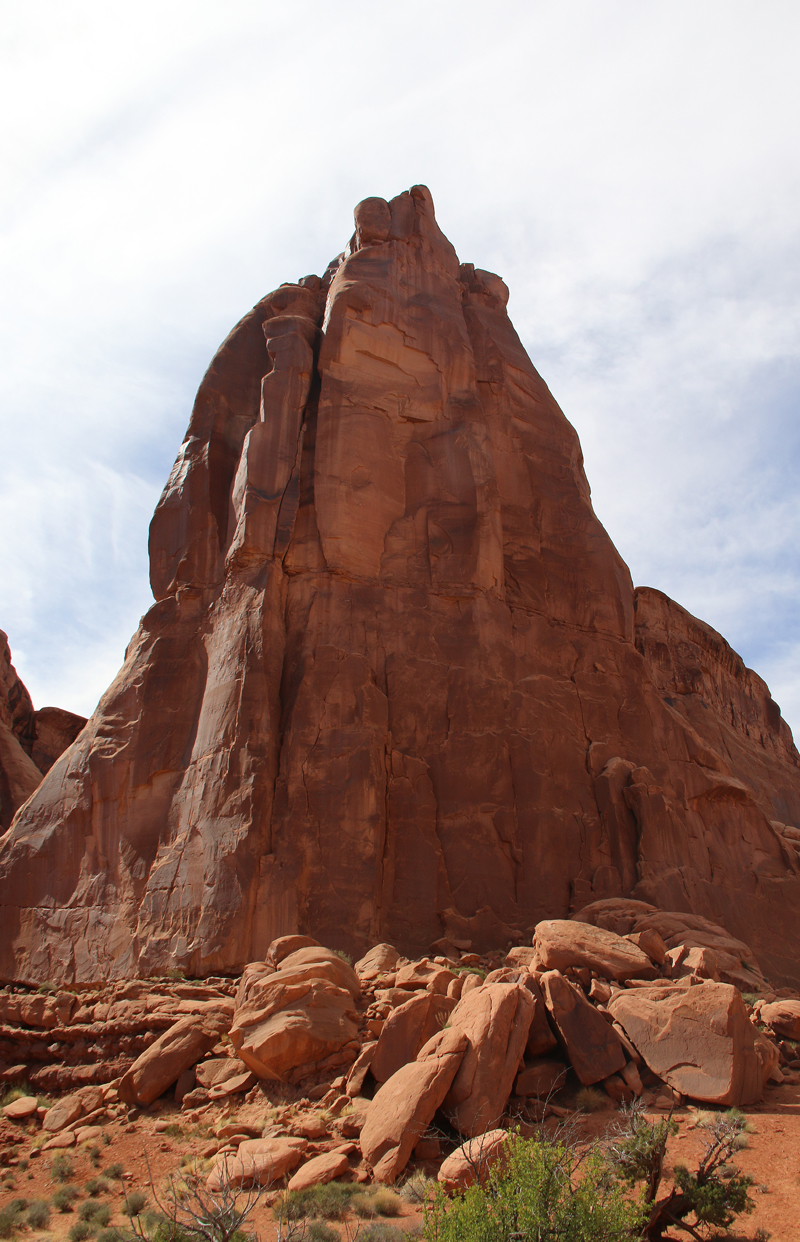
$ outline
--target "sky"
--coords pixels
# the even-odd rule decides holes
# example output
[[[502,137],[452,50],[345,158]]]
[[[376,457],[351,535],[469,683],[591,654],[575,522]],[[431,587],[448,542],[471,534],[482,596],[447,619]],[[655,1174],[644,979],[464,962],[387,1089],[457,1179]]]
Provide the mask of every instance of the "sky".
[[[595,507],[638,584],[658,587],[718,630],[768,683],[789,724],[800,730],[800,419],[800,142],[800,9],[795,0],[496,0],[493,5],[465,0],[347,0],[96,2],[38,0],[34,6],[0,2],[0,420],[0,622],[34,702],[89,714],[121,665],[126,644],[152,601],[147,578],[147,526],[187,425],[195,390],[217,346],[240,316],[271,288],[324,268],[350,237],[354,204],[423,183],[431,188],[440,224],[463,260],[499,273],[510,288],[509,312],[532,359],[580,435]]]

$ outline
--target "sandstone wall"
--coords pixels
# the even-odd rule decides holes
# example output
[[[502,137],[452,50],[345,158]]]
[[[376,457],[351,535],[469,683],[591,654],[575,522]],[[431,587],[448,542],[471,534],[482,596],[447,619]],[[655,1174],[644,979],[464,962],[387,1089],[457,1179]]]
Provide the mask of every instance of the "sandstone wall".
[[[800,904],[797,852],[769,820],[800,823],[798,757],[764,685],[703,642],[703,689],[685,693],[686,642],[710,631],[656,592],[633,592],[629,573],[592,510],[578,439],[528,358],[506,314],[507,290],[499,277],[460,262],[436,224],[428,190],[417,187],[388,203],[374,198],[358,205],[354,238],[322,279],[312,276],[269,295],[230,333],[201,384],[187,435],[152,522],[150,548],[154,603],[131,642],[124,666],[76,743],[61,756],[1,842],[0,974],[7,979],[111,980],[177,966],[194,975],[232,970],[262,956],[273,937],[298,930],[355,952],[382,939],[416,952],[444,934],[480,949],[523,938],[538,923],[602,898],[632,895],[668,909],[705,913],[751,943],[766,971],[781,981],[800,978],[786,926]],[[762,718],[769,742],[757,742],[752,726]]]

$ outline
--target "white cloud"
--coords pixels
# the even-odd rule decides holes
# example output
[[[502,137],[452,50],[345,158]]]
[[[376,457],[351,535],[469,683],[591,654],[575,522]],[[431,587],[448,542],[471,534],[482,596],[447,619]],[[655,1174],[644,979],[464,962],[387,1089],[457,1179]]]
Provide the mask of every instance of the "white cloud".
[[[118,666],[125,643],[147,603],[146,525],[187,423],[194,390],[219,340],[256,299],[283,281],[323,267],[348,239],[355,201],[425,181],[433,190],[440,222],[463,259],[501,272],[511,289],[510,311],[530,353],[581,435],[596,506],[638,581],[658,586],[716,626],[769,681],[790,722],[800,723],[798,599],[797,401],[800,384],[797,59],[800,13],[794,3],[678,0],[566,0],[559,4],[509,0],[493,8],[468,0],[409,0],[401,7],[351,0],[335,5],[171,0],[125,8],[93,1],[7,9],[0,100],[8,124],[0,137],[0,350],[4,453],[0,462],[0,512],[7,533],[0,556],[0,621],[34,699],[88,712]]]

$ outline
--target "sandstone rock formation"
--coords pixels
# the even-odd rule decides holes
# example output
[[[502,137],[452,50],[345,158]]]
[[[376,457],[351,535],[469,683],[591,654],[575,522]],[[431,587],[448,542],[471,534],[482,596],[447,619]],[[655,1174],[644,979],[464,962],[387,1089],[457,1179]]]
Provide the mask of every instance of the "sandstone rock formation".
[[[6,634],[0,630],[0,831],[5,831],[10,825],[16,811],[36,789],[42,778],[60,755],[73,741],[86,723],[86,719],[58,708],[48,707],[35,711],[28,692],[13,666]]]
[[[784,932],[800,910],[800,760],[767,689],[714,632],[655,591],[638,590],[593,511],[576,435],[527,357],[506,314],[508,291],[499,277],[460,262],[436,223],[429,192],[418,186],[390,201],[370,198],[357,207],[355,236],[321,279],[312,275],[269,294],[231,331],[202,380],[187,435],[150,527],[151,579],[156,600],[130,644],[124,666],[76,743],[58,759],[4,838],[0,850],[0,975],[6,979],[83,981],[148,975],[177,965],[193,975],[240,970],[283,934],[305,934],[358,954],[382,940],[415,954],[441,942],[479,950],[529,939],[533,926],[602,899],[626,897],[707,916],[750,943],[773,981],[800,980],[797,954]]]

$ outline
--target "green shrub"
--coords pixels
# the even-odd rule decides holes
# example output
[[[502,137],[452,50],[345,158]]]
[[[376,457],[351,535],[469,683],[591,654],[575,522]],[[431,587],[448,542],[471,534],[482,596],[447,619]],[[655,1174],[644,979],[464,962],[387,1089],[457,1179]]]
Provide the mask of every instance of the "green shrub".
[[[437,1185],[436,1180],[429,1177],[421,1171],[416,1171],[411,1174],[402,1185],[399,1192],[402,1198],[410,1204],[421,1204],[425,1202]]]
[[[29,1227],[36,1230],[41,1230],[47,1227],[50,1217],[50,1208],[48,1202],[41,1200],[37,1200],[32,1202],[28,1207],[26,1217],[26,1221]]]
[[[400,1215],[401,1197],[387,1188],[378,1188],[354,1199],[352,1205],[354,1213],[363,1219],[371,1219],[376,1216],[383,1216],[394,1217]]]
[[[121,1180],[124,1172],[122,1164],[118,1163],[114,1163],[106,1167],[105,1172],[106,1176],[114,1180]]]
[[[81,1204],[79,1211],[79,1219],[89,1222],[98,1227],[106,1227],[109,1223],[111,1216],[111,1208],[107,1203],[99,1202],[95,1199],[90,1199]]]
[[[514,1135],[509,1141],[506,1159],[492,1166],[484,1185],[475,1184],[451,1199],[439,1188],[425,1207],[424,1238],[430,1242],[509,1242],[518,1235],[525,1239],[558,1238],[560,1242],[622,1242],[636,1236],[644,1220],[642,1206],[625,1198],[624,1188],[609,1175],[607,1164],[596,1150],[582,1156],[571,1146],[544,1139],[526,1140]]]
[[[308,1224],[305,1234],[305,1238],[310,1242],[339,1242],[339,1235],[335,1229],[319,1220],[314,1220]]]
[[[133,1191],[125,1198],[124,1208],[125,1214],[131,1217],[139,1215],[145,1207],[147,1202],[147,1195],[141,1191]]]
[[[54,1194],[52,1198],[52,1205],[60,1212],[65,1213],[70,1211],[72,1204],[79,1194],[77,1187],[70,1185],[65,1185]]]
[[[106,1193],[110,1190],[110,1184],[102,1177],[96,1177],[88,1180],[85,1184],[84,1189],[90,1196],[95,1197],[101,1194]]]
[[[72,1225],[68,1233],[69,1242],[83,1242],[90,1237],[92,1232],[91,1227],[87,1222],[79,1221]]]
[[[96,1242],[129,1242],[130,1236],[123,1230],[117,1227],[113,1226],[112,1227],[101,1229],[96,1236]]]
[[[0,1210],[0,1238],[5,1239],[10,1238],[21,1223],[19,1212],[14,1210],[11,1205],[8,1205]]]
[[[163,1132],[166,1137],[179,1138],[183,1136],[183,1129],[178,1123],[170,1123]]]
[[[296,1191],[289,1191],[280,1197],[276,1205],[276,1214],[281,1215],[287,1220],[315,1219],[342,1220],[354,1199],[364,1195],[364,1188],[358,1185],[333,1182]]]
[[[353,959],[351,955],[342,950],[335,949],[333,952],[334,954],[351,966],[353,965]]]
[[[51,1161],[50,1172],[51,1180],[66,1183],[72,1176],[74,1171],[72,1161],[64,1154],[60,1153]]]
[[[407,1235],[400,1229],[382,1222],[373,1222],[359,1231],[358,1242],[404,1242]]]

